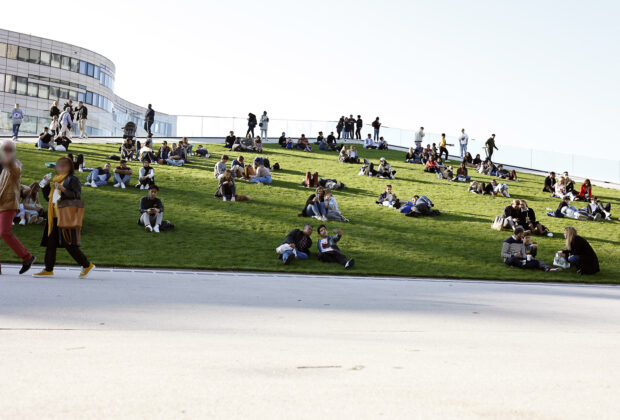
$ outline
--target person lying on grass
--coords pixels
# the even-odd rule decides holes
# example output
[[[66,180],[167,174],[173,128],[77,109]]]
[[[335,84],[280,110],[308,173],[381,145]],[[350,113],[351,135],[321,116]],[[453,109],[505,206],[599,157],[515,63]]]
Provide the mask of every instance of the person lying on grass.
[[[146,232],[153,232],[158,233],[160,232],[160,228],[163,218],[164,207],[162,202],[158,197],[159,187],[155,185],[152,185],[149,190],[147,196],[141,199],[139,209],[141,215],[138,223],[145,227]]]
[[[480,183],[477,181],[472,181],[470,184],[468,191],[475,194],[488,195],[493,195],[493,186],[489,183],[482,182]]]
[[[313,229],[312,225],[306,224],[302,230],[298,229],[294,229],[288,233],[284,241],[276,250],[278,257],[282,259],[283,264],[287,265],[294,259],[299,259],[304,260],[309,258],[309,250],[312,245],[312,241],[311,236]]]
[[[496,179],[492,179],[491,185],[493,188],[493,195],[497,196],[510,197],[510,195],[508,192],[508,187],[506,184],[498,183]]]
[[[556,268],[551,268],[541,261],[537,260],[531,255],[528,256],[525,245],[523,240],[524,236],[524,230],[521,226],[517,226],[514,230],[513,235],[504,241],[502,246],[501,253],[504,263],[510,267],[515,267],[523,269],[540,269],[546,271],[556,271]]]
[[[337,263],[343,265],[346,270],[352,268],[355,262],[354,258],[349,259],[342,253],[337,244],[342,236],[342,229],[334,229],[335,235],[330,236],[325,225],[319,225],[318,230],[320,238],[317,243],[318,252],[317,256],[320,261],[330,263]]]
[[[388,184],[384,192],[380,194],[380,195],[376,203],[383,206],[398,209],[400,206],[400,202],[396,195],[392,190],[392,186]]]
[[[307,171],[304,179],[301,184],[303,186],[307,188],[315,188],[319,186],[319,173],[315,171],[312,175],[310,171]]]
[[[399,211],[407,216],[436,216],[440,214],[438,210],[433,210],[434,204],[427,196],[422,196],[414,195],[411,200],[406,203],[402,205]]]
[[[251,197],[243,195],[236,195],[236,189],[235,180],[230,170],[226,170],[218,179],[218,187],[216,192],[214,196],[217,199],[221,199],[224,201],[249,201]]]
[[[323,221],[327,221],[326,214],[327,212],[325,206],[325,191],[323,187],[319,187],[315,189],[315,193],[310,195],[307,200],[302,211],[299,215],[301,217],[312,217],[318,220]]]
[[[111,166],[108,162],[102,167],[98,167],[88,174],[87,181],[84,185],[93,187],[94,188],[101,186],[107,185],[109,180],[112,175],[110,170]]]
[[[335,221],[348,222],[349,220],[343,216],[339,209],[339,207],[336,198],[334,197],[331,189],[326,189],[324,199],[326,214],[326,219],[331,221]]]

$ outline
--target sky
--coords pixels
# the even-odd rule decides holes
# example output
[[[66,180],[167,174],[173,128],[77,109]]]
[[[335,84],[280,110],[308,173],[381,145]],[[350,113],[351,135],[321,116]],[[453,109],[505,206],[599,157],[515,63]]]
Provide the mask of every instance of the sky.
[[[68,7],[66,18],[55,17],[49,1],[21,1],[18,13],[1,13],[0,27],[70,43],[93,50],[111,59],[116,65],[115,93],[137,104],[153,103],[156,109],[173,114],[240,116],[267,110],[272,118],[335,120],[341,115],[361,114],[367,122],[379,115],[386,126],[405,128],[425,127],[427,131],[455,135],[464,127],[473,138],[484,139],[495,132],[498,145],[509,145],[620,159],[620,144],[615,123],[620,115],[620,25],[616,22],[620,12],[619,1],[480,0],[288,1],[205,0],[149,1],[81,1],[78,8]]]

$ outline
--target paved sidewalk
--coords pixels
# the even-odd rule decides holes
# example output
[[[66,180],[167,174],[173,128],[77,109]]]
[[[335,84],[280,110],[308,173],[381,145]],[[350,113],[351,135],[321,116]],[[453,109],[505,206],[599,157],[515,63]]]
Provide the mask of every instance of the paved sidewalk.
[[[54,280],[15,275],[18,268],[4,265],[0,287],[0,417],[9,419],[32,418],[167,418],[400,419],[456,418],[547,419],[617,418],[620,408],[620,288],[611,286],[533,284],[472,281],[398,279],[149,270],[97,270],[90,279],[77,280],[78,269],[59,269]]]

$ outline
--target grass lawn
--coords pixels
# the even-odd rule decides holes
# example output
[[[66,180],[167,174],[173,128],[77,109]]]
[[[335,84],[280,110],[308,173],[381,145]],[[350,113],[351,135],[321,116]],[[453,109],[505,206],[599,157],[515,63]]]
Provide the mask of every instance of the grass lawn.
[[[554,238],[538,237],[540,259],[550,264],[556,251],[564,248],[563,227],[572,224],[592,245],[600,258],[601,272],[593,276],[579,276],[573,271],[551,273],[506,268],[500,256],[501,244],[511,233],[490,230],[491,222],[512,199],[475,195],[467,192],[467,184],[438,180],[434,174],[423,173],[421,165],[404,164],[404,152],[396,151],[385,152],[360,150],[360,155],[376,163],[384,155],[397,171],[397,179],[389,181],[400,199],[409,199],[415,194],[429,196],[442,213],[439,217],[407,218],[396,210],[380,207],[374,202],[389,180],[357,176],[360,166],[337,163],[337,154],[318,151],[310,153],[281,149],[276,145],[268,145],[264,154],[270,158],[271,163],[279,162],[283,170],[273,173],[273,185],[266,186],[237,182],[237,193],[252,196],[251,202],[223,202],[213,198],[217,183],[213,176],[213,165],[226,150],[221,145],[207,145],[212,156],[208,159],[193,158],[193,164],[183,167],[155,166],[156,179],[165,208],[164,217],[176,225],[175,231],[149,235],[137,225],[139,200],[146,192],[134,189],[120,190],[112,187],[84,188],[83,195],[87,207],[83,232],[83,251],[98,266],[162,267],[342,274],[346,272],[340,265],[321,263],[315,258],[283,266],[274,251],[289,230],[309,222],[318,227],[317,220],[297,217],[311,191],[299,185],[305,172],[318,170],[321,177],[338,179],[347,185],[346,190],[334,192],[341,210],[351,223],[327,222],[328,228],[341,227],[344,232],[340,245],[343,251],[357,260],[355,268],[345,273],[360,275],[380,275],[547,281],[620,283],[620,221],[593,222],[551,218],[545,215],[545,208],[557,208],[558,200],[541,191],[543,179],[538,176],[523,174],[519,183],[508,181],[512,197],[526,199],[539,218],[554,234]],[[60,153],[36,150],[32,144],[18,144],[18,157],[24,163],[23,184],[39,181],[48,171],[42,163],[56,160]],[[74,144],[71,152],[84,154],[89,167],[102,166],[109,154],[118,154],[118,145]],[[43,226],[15,226],[14,231],[42,263],[45,250],[39,246]],[[620,191],[595,187],[593,192],[604,201],[610,201],[616,218],[620,215]],[[18,261],[4,244],[1,257],[5,261]],[[64,250],[59,250],[59,263],[74,263]],[[474,173],[474,179],[488,181],[492,178]],[[246,154],[246,161],[252,161],[255,154]],[[318,235],[313,233],[313,254]],[[140,165],[132,162],[135,174]],[[78,174],[85,183],[86,173]]]

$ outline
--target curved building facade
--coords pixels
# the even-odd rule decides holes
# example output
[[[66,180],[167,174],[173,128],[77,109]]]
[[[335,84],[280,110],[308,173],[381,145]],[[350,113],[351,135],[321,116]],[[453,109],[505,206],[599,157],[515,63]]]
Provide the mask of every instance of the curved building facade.
[[[145,135],[143,128],[146,109],[123,99],[114,93],[115,69],[114,63],[105,57],[92,51],[69,44],[29,35],[0,29],[0,131],[6,135],[10,135],[12,126],[9,115],[15,104],[19,104],[24,112],[25,117],[20,128],[20,135],[32,135],[40,133],[50,123],[49,110],[53,101],[58,100],[60,108],[70,98],[76,106],[78,100],[84,102],[89,111],[87,132],[88,136],[122,136],[122,127],[130,120],[137,124],[139,137]],[[156,118],[151,130],[154,136],[176,137],[176,117],[161,113],[154,104]]]

